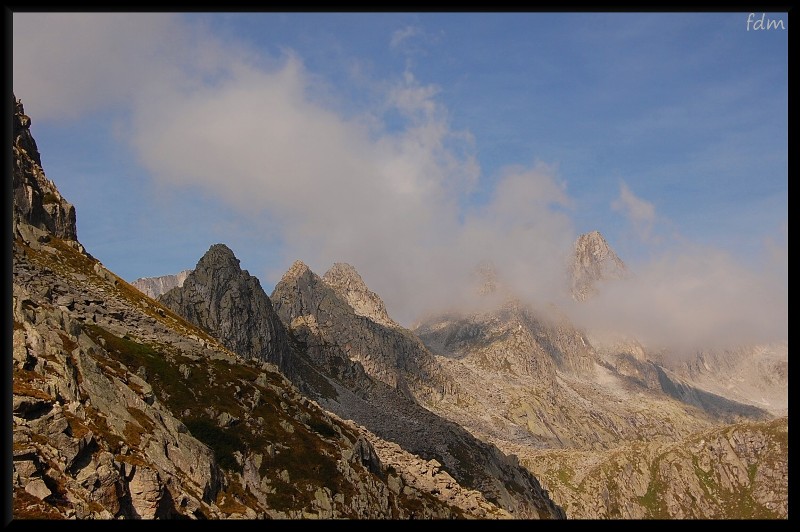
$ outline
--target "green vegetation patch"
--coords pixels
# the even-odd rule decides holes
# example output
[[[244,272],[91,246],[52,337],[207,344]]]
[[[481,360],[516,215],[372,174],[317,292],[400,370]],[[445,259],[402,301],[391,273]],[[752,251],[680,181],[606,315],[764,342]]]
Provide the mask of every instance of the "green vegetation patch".
[[[651,478],[647,492],[643,496],[638,498],[639,502],[647,511],[647,518],[654,519],[667,519],[671,517],[661,496],[666,490],[667,486],[661,478],[659,471],[659,464],[665,455],[661,455],[652,462],[651,467]]]
[[[211,448],[220,467],[229,470],[241,473],[243,469],[234,456],[234,452],[239,451],[243,453],[247,450],[241,438],[234,430],[221,428],[212,421],[207,418],[193,418],[184,420],[184,423],[190,431],[193,436]]]

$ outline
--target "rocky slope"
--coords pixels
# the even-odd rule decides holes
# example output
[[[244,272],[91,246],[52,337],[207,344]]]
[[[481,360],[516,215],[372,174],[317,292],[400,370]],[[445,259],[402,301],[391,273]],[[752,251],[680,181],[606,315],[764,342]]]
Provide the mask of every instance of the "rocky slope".
[[[340,272],[351,271],[348,278],[355,279],[351,267],[342,265],[333,268],[328,274],[330,285],[300,261],[296,261],[276,286],[271,296],[275,310],[282,321],[292,328],[301,322],[311,323],[322,340],[343,349],[349,359],[359,363],[371,377],[416,399],[439,397],[452,391],[453,385],[442,372],[438,363],[417,338],[408,331],[399,327],[382,323],[389,318],[380,312],[384,304],[373,294],[368,300],[370,304],[359,304],[362,313],[378,315],[378,322],[370,316],[359,314],[348,302],[348,298],[357,298],[354,293],[371,294],[365,286],[357,290],[351,290]]]
[[[297,315],[287,314],[290,345],[285,348],[282,369],[296,385],[328,410],[362,425],[382,439],[391,441],[406,453],[411,452],[437,465],[423,468],[441,475],[442,481],[433,488],[437,493],[461,493],[463,489],[473,490],[515,517],[563,517],[563,512],[553,505],[534,477],[513,459],[505,456],[492,446],[479,441],[460,427],[434,415],[415,402],[412,391],[429,390],[432,386],[420,378],[431,374],[421,371],[421,363],[434,359],[416,339],[400,327],[383,325],[362,314],[376,315],[383,322],[391,322],[378,298],[368,290],[352,267],[343,264],[335,267],[328,277],[335,286],[357,300],[366,293],[370,304],[362,306],[360,315],[328,284],[298,261],[287,273],[273,294],[277,314],[296,308]],[[205,326],[209,331],[221,331],[217,318],[223,314],[224,301],[212,294],[231,292],[230,282],[224,289],[215,285],[221,279],[245,279],[249,276],[239,270],[232,255],[218,253],[218,244],[201,259],[195,272],[213,269],[215,273],[201,278],[190,276],[183,288],[173,290],[160,299],[167,304],[177,299],[176,294],[191,290],[213,295],[194,300],[191,305],[173,305],[191,321],[198,324],[197,315],[208,316]],[[253,309],[238,327],[258,330],[263,322],[275,316],[269,299],[257,286],[258,295],[249,294]],[[407,385],[406,374],[416,379],[411,385]],[[360,361],[353,353],[367,354]],[[228,345],[227,336],[222,333],[221,340]]]
[[[193,270],[184,270],[177,274],[154,277],[138,278],[131,284],[149,297],[156,299],[161,295],[174,288],[182,286],[185,280]]]
[[[660,364],[675,377],[690,384],[696,388],[765,410],[776,416],[788,416],[788,342],[756,345],[744,345],[729,349],[710,349],[694,353],[689,356],[661,356]]]
[[[19,207],[15,209],[12,257],[13,357],[13,448],[12,501],[14,518],[303,518],[398,518],[509,517],[477,491],[465,489],[438,469],[438,464],[394,450],[371,433],[324,410],[304,396],[269,363],[237,356],[206,331],[189,323],[116,276],[66,236],[73,235],[53,214],[43,219],[40,211]],[[36,174],[15,178],[15,186],[29,187]],[[15,199],[31,196],[15,188]],[[17,149],[14,156],[25,159],[26,154]]]
[[[610,449],[623,440],[674,440],[711,426],[714,420],[696,406],[682,403],[667,396],[656,386],[651,388],[626,377],[603,364],[585,335],[564,321],[551,319],[517,302],[509,302],[495,311],[465,315],[452,314],[423,322],[415,331],[439,358],[444,367],[458,384],[460,393],[457,401],[443,401],[430,405],[435,412],[467,428],[479,437],[495,444],[506,452],[523,456],[534,448]]]
[[[623,445],[610,452],[601,453],[589,451],[552,451],[535,454],[524,461],[550,489],[554,499],[563,506],[572,519],[641,519],[664,518],[695,519],[788,519],[788,418],[784,417],[768,422],[736,424],[698,433],[678,442],[636,442]]]

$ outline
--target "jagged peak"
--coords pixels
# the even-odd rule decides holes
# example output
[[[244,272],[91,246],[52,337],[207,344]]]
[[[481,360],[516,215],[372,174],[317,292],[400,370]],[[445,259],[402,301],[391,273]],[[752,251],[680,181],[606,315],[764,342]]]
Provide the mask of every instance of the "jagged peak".
[[[287,270],[286,275],[295,276],[300,276],[304,275],[308,273],[313,273],[308,265],[307,265],[301,260],[295,260],[289,269]]]
[[[623,261],[617,255],[604,237],[600,232],[595,230],[591,232],[580,235],[576,241],[575,246],[577,258],[584,262],[591,261],[593,262],[607,260],[613,262],[616,267],[623,271],[627,269]]]
[[[375,292],[371,291],[355,268],[347,263],[337,262],[322,277],[322,281],[347,301],[356,314],[368,318],[377,323],[389,326],[397,325],[389,316],[383,301]]]
[[[53,182],[47,178],[41,164],[41,158],[35,140],[30,132],[31,118],[25,114],[22,102],[12,94],[14,107],[12,157],[13,220],[12,227],[15,234],[18,223],[28,224],[65,240],[77,241],[77,232],[75,208],[61,194]]]
[[[338,285],[342,284],[346,284],[353,288],[362,288],[368,291],[368,289],[362,278],[356,269],[350,264],[341,262],[337,262],[323,275],[322,279],[329,284],[333,283]]]
[[[611,249],[607,241],[599,231],[595,230],[579,236],[575,243],[575,249],[599,249],[611,251]]]
[[[200,260],[201,262],[210,259],[230,261],[234,261],[238,264],[239,262],[234,253],[227,245],[220,243],[213,244]]]
[[[614,251],[600,232],[595,230],[579,236],[575,244],[575,252],[572,267],[572,295],[575,300],[584,300],[596,291],[596,284],[602,281],[623,279],[628,276],[627,267]]]

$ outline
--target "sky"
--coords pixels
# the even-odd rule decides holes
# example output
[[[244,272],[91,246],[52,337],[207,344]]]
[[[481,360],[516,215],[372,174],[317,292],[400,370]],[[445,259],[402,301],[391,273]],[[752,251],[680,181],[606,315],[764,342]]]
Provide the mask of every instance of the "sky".
[[[90,253],[127,281],[191,269],[212,244],[225,242],[269,294],[293,261],[302,260],[321,276],[334,262],[352,263],[398,322],[408,326],[425,314],[464,303],[472,296],[476,265],[490,263],[520,297],[536,302],[556,302],[586,326],[623,327],[655,344],[680,338],[689,343],[788,340],[788,17],[786,13],[169,13],[13,13],[13,89],[30,117],[46,174],[77,209],[78,237]],[[589,304],[577,307],[565,295],[565,270],[577,236],[598,229],[635,275],[632,281],[611,286]]]

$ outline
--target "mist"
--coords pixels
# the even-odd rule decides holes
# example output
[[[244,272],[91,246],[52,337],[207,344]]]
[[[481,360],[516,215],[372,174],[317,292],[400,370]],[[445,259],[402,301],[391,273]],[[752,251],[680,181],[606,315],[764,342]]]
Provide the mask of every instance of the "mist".
[[[452,128],[450,113],[438,100],[439,88],[419,81],[410,67],[390,80],[373,80],[374,103],[356,111],[337,104],[340,95],[306,68],[301,57],[287,49],[278,57],[262,57],[238,43],[224,41],[174,17],[152,15],[83,19],[76,32],[75,15],[59,14],[46,18],[41,40],[16,42],[18,33],[34,30],[15,13],[15,64],[38,65],[35,70],[15,70],[14,89],[36,120],[63,120],[105,105],[124,105],[130,120],[119,131],[157,187],[201,189],[238,212],[241,224],[279,235],[284,245],[277,250],[286,268],[299,258],[321,276],[335,261],[351,263],[372,290],[382,297],[392,318],[407,327],[421,316],[454,307],[475,310],[482,303],[474,288],[476,267],[490,262],[510,294],[538,306],[553,302],[584,327],[620,330],[653,345],[695,346],[788,339],[788,239],[780,233],[766,246],[763,264],[744,266],[722,251],[688,244],[651,252],[652,260],[628,265],[634,274],[630,280],[604,284],[599,295],[580,305],[569,300],[566,270],[577,234],[573,218],[576,202],[556,165],[534,160],[486,176],[481,169],[472,132]],[[619,199],[609,208],[628,217],[641,240],[652,242],[658,198],[640,198],[623,182]],[[277,282],[284,271],[255,272],[267,288]],[[122,43],[119,54],[92,54],[107,43]],[[478,182],[489,182],[489,196],[476,196]],[[47,88],[58,85],[57,98]]]
[[[788,276],[780,273],[786,266],[768,259],[758,267],[749,268],[737,263],[732,257],[718,250],[688,246],[665,252],[649,262],[635,265],[632,278],[603,284],[597,296],[581,304],[571,306],[571,314],[576,323],[586,328],[615,331],[634,336],[647,346],[686,355],[704,348],[723,348],[788,340]]]

